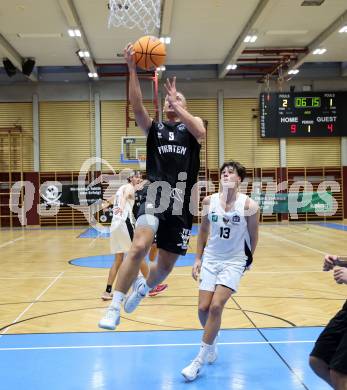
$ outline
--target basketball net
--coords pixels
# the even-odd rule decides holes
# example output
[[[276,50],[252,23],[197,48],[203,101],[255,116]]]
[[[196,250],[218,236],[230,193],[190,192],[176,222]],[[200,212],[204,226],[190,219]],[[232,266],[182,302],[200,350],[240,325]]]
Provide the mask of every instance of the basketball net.
[[[148,34],[152,32],[160,27],[160,20],[161,0],[109,0],[109,10],[110,10],[108,26],[120,27],[121,26],[131,29],[136,27]]]

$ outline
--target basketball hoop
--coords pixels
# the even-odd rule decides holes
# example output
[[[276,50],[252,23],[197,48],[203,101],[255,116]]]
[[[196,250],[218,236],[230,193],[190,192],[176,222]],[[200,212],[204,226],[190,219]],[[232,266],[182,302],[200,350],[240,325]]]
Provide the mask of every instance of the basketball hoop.
[[[161,0],[109,0],[109,10],[110,10],[108,26],[120,27],[121,26],[131,29],[137,27],[142,30],[147,34],[160,27],[160,22]]]
[[[138,161],[140,168],[141,171],[145,171],[146,169],[146,155],[142,155],[138,156]]]

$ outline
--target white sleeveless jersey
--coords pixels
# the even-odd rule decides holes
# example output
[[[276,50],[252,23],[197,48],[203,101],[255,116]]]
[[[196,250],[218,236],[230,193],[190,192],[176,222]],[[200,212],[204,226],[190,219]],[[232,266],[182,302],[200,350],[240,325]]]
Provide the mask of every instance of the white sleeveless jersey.
[[[128,199],[125,205],[123,212],[123,218],[125,219],[129,218],[132,223],[134,223],[135,222],[132,211],[134,204],[135,200],[134,198],[132,199]],[[114,202],[113,211],[120,206],[123,195],[124,197],[124,192],[127,186],[131,185],[132,184],[124,184],[118,189],[115,195],[115,199]]]
[[[252,256],[250,248],[250,239],[247,226],[247,221],[244,214],[245,204],[248,196],[241,193],[238,194],[233,210],[225,212],[220,203],[220,193],[215,193],[210,198],[210,203],[208,215],[210,223],[210,234],[207,245],[204,250],[204,255],[203,259],[209,261],[233,261],[237,260],[246,262],[245,265],[249,266],[252,261]]]

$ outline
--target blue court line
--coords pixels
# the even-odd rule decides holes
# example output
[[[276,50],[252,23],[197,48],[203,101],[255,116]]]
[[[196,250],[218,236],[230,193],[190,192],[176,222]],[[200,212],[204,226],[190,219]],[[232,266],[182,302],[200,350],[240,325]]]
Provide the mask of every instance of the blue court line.
[[[323,222],[325,223],[316,223],[320,226],[324,227],[338,230],[347,231],[347,225],[332,223],[327,223]]]
[[[114,255],[110,254],[108,255],[100,255],[84,257],[73,259],[69,261],[69,263],[76,266],[94,268],[110,268],[114,261]],[[188,253],[184,256],[180,256],[176,263],[176,267],[192,266],[194,262],[195,258],[195,253]]]
[[[289,365],[294,373],[284,363],[256,329],[222,330],[219,338],[218,359],[213,365],[207,366],[198,379],[190,384],[185,383],[179,372],[197,355],[203,331],[100,332],[90,333],[35,334],[4,335],[0,338],[1,380],[3,388],[55,389],[72,389],[76,390],[95,389],[131,389],[149,388],[155,390],[173,389],[206,390],[213,388],[237,390],[304,390],[326,390],[331,389],[313,374],[308,365],[308,355],[322,327],[290,328],[260,329]]]

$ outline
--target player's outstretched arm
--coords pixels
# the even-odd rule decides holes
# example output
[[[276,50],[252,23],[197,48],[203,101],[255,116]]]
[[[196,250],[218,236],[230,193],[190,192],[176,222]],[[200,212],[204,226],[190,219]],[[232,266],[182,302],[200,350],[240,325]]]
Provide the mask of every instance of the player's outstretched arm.
[[[203,202],[203,213],[199,230],[197,241],[197,248],[195,262],[192,269],[192,275],[195,280],[197,280],[201,268],[203,252],[207,242],[210,228],[210,223],[208,217],[208,213],[207,211],[209,207],[210,201],[210,196],[204,198]]]
[[[336,262],[335,260],[335,265],[339,266],[340,267],[347,267],[347,256],[342,256],[338,255],[337,258]]]
[[[143,104],[142,94],[139,81],[136,70],[135,55],[133,47],[130,42],[124,50],[124,57],[128,65],[129,73],[129,99],[132,106],[135,118],[137,124],[143,131],[147,135],[152,123],[152,120]]]
[[[246,204],[247,218],[247,225],[251,243],[251,251],[253,255],[258,242],[258,240],[259,220],[260,210],[259,212],[259,207],[257,203],[251,199],[250,198],[248,204]]]
[[[203,122],[200,117],[196,117],[191,114],[183,107],[177,102],[176,77],[173,77],[172,82],[168,78],[164,86],[167,92],[168,100],[173,109],[179,118],[186,126],[189,132],[200,142],[204,139],[206,134],[206,130]]]

